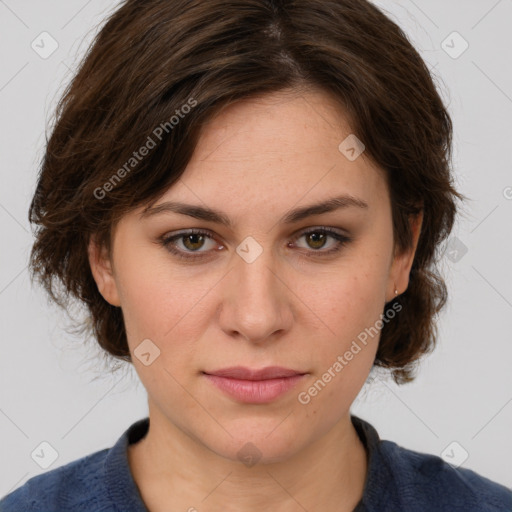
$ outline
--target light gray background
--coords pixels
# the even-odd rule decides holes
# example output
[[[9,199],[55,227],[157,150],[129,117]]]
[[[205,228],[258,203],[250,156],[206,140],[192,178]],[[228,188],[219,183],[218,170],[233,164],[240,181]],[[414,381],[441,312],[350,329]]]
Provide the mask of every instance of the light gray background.
[[[400,387],[382,377],[363,389],[351,411],[374,424],[382,438],[392,440],[405,447],[441,456],[453,441],[460,443],[448,455],[458,458],[464,449],[470,455],[462,465],[511,488],[512,484],[512,345],[511,341],[512,321],[512,160],[510,153],[512,130],[512,73],[510,64],[512,7],[511,0],[405,0],[376,2],[404,29],[436,75],[439,87],[453,117],[455,129],[455,169],[458,188],[472,199],[451,235],[467,248],[467,253],[446,250],[443,267],[450,294],[449,304],[439,320],[439,344],[433,355],[424,360],[415,383]],[[1,132],[0,245],[0,391],[0,497],[10,492],[43,470],[30,455],[45,440],[59,453],[49,470],[111,445],[132,422],[147,415],[145,391],[131,367],[113,377],[101,375],[101,361],[95,360],[95,352],[63,330],[67,318],[55,308],[48,305],[42,290],[30,286],[26,265],[32,239],[27,213],[45,143],[44,129],[58,99],[85,49],[116,2],[104,0],[0,0],[0,128]],[[41,58],[30,45],[45,30],[58,42],[59,48],[47,59]],[[456,60],[443,50],[442,41],[453,47],[451,53],[461,50],[462,40],[450,35],[456,30],[470,45]]]

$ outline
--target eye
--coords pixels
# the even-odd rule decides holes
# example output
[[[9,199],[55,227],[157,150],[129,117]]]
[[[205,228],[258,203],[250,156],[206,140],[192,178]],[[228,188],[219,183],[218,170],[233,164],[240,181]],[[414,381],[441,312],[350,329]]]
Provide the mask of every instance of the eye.
[[[186,230],[188,231],[164,237],[161,241],[161,244],[169,250],[173,254],[183,259],[200,259],[207,251],[200,251],[200,249],[204,247],[206,240],[212,242],[213,238],[209,232],[198,230]],[[200,253],[200,256],[190,255],[186,253]],[[183,248],[177,247],[180,242]]]
[[[201,259],[208,256],[215,246],[213,235],[209,231],[193,229],[162,237],[158,242],[174,255],[181,259],[192,261]],[[322,257],[331,255],[340,251],[342,247],[352,241],[351,238],[334,229],[323,227],[316,227],[302,232],[293,238],[293,246],[297,240],[304,238],[307,245],[305,248],[307,257]],[[327,250],[320,250],[326,246],[329,238],[334,241]],[[208,251],[208,242],[213,243]],[[224,248],[221,244],[219,249]],[[302,250],[304,247],[297,246]],[[206,248],[206,250],[200,250]]]
[[[352,241],[350,237],[330,228],[324,227],[318,227],[314,228],[310,228],[306,231],[301,232],[295,239],[296,240],[305,239],[306,245],[314,250],[308,252],[307,256],[310,257],[327,256],[339,252],[342,248],[345,245]],[[330,248],[326,250],[319,250],[326,246],[329,238],[333,239],[335,242],[330,244]]]

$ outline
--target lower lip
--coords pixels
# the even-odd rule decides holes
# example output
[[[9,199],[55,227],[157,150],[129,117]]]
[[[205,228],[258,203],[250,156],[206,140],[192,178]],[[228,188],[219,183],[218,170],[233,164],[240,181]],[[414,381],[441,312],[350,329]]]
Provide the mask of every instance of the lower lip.
[[[241,402],[250,403],[266,403],[271,401],[295,387],[305,375],[304,374],[287,377],[254,381],[237,379],[204,374],[213,384],[223,391]]]

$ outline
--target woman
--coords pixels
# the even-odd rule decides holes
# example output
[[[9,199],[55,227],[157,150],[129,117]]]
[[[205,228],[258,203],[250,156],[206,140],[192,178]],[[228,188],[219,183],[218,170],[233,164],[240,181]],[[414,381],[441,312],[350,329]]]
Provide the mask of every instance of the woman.
[[[436,248],[450,233],[461,194],[454,189],[450,172],[452,124],[426,66],[400,29],[373,5],[363,0],[208,0],[126,0],[106,22],[61,102],[30,211],[30,220],[39,226],[31,257],[32,272],[63,307],[69,294],[83,301],[90,313],[90,328],[101,347],[113,357],[132,363],[148,393],[149,417],[131,425],[114,446],[33,478],[0,502],[2,510],[245,511],[497,511],[512,510],[512,491],[470,470],[450,466],[437,456],[418,453],[380,439],[373,426],[349,412],[372,367],[388,368],[397,384],[411,382],[417,361],[435,345],[435,317],[447,300],[446,287],[436,268]]]

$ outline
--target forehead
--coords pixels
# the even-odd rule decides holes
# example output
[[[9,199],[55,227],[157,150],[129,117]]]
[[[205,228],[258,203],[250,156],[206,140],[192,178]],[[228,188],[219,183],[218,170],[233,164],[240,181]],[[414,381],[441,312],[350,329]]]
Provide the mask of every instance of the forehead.
[[[349,135],[352,131],[346,114],[339,103],[325,93],[316,89],[305,91],[285,90],[238,101],[224,108],[203,126],[201,136],[195,154],[196,159],[202,160],[207,158],[212,161],[224,158],[238,158],[247,160],[251,158],[263,159],[309,152],[319,152],[327,147],[338,146],[341,133]]]
[[[203,128],[193,155],[182,176],[153,206],[157,206],[171,200],[221,211],[234,220],[250,215],[262,222],[269,216],[269,223],[283,217],[285,212],[302,205],[308,205],[342,195],[350,195],[368,203],[370,212],[386,206],[387,190],[383,174],[364,153],[353,161],[340,149],[340,144],[353,134],[348,119],[341,107],[327,94],[315,90],[306,92],[285,91],[236,102],[218,112]]]
[[[240,185],[243,181],[261,189],[286,186],[290,193],[300,194],[313,187],[328,189],[333,186],[340,188],[351,187],[347,192],[362,192],[371,193],[379,181],[381,172],[364,153],[353,162],[338,148],[342,142],[353,135],[347,116],[341,106],[330,96],[320,91],[313,90],[305,92],[284,91],[237,102],[223,109],[204,126],[193,156],[183,176],[185,181],[199,185],[199,181],[225,187]]]

